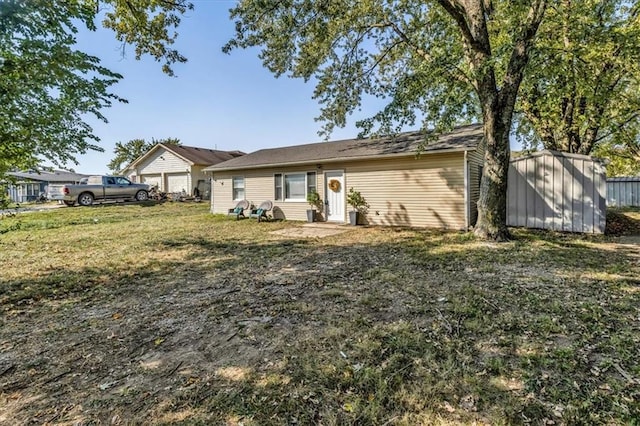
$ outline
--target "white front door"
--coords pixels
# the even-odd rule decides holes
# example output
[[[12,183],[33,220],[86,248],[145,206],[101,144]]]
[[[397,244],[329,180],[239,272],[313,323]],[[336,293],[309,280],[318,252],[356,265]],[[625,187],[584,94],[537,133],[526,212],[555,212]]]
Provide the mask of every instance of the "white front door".
[[[326,213],[327,221],[341,222],[345,222],[345,200],[344,177],[343,171],[325,171],[325,183]]]

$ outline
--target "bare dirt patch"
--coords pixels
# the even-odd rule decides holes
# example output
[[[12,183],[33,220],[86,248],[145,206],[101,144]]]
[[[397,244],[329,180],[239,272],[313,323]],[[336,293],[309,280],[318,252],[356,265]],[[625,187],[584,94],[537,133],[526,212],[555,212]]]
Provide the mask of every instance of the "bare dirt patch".
[[[286,228],[274,231],[270,234],[293,238],[322,238],[342,234],[350,230],[345,225],[317,224],[311,223],[298,226]]]

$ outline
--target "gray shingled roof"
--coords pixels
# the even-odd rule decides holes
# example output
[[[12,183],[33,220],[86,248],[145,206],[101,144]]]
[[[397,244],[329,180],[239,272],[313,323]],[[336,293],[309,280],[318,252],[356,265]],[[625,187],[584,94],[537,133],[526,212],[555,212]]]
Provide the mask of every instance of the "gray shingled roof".
[[[54,170],[53,172],[45,171],[35,172],[37,171],[23,172],[8,172],[7,174],[19,179],[47,182],[77,182],[84,177],[87,177],[88,175],[71,172],[64,170]]]
[[[399,134],[393,137],[354,139],[316,143],[269,149],[264,149],[205,168],[205,171],[235,170],[239,169],[302,164],[322,162],[387,157],[391,156],[414,155],[425,141],[425,134],[421,131],[413,131]],[[426,153],[436,151],[459,150],[471,150],[476,148],[483,136],[482,125],[476,124],[456,128],[451,132],[440,136],[437,140],[429,142],[421,148],[421,152]]]
[[[129,169],[134,167],[151,154],[161,148],[163,148],[176,154],[196,165],[207,166],[224,162],[246,154],[239,150],[231,151],[225,151],[180,145],[166,144],[158,144],[137,158],[122,169],[121,173]]]
[[[194,165],[208,165],[216,164],[244,155],[244,153],[240,151],[223,151],[204,148],[194,147],[179,145],[164,145],[162,146],[194,163]]]

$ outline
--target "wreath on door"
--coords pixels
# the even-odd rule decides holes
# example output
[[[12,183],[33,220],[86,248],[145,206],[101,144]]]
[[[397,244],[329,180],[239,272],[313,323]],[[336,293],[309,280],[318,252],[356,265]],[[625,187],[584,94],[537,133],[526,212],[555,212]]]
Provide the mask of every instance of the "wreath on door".
[[[332,191],[337,192],[340,190],[340,183],[338,180],[334,179],[333,179],[329,181],[328,185],[329,187]]]

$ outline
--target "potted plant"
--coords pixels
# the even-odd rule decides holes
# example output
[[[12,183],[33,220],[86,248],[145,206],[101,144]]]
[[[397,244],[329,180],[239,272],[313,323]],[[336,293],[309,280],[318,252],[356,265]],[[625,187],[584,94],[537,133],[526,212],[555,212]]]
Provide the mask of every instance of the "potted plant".
[[[314,222],[316,217],[316,209],[321,209],[322,201],[317,191],[313,190],[308,192],[306,199],[311,208],[307,210],[307,218],[308,222]]]
[[[353,209],[349,214],[350,225],[354,226],[358,224],[359,216],[366,214],[367,210],[369,206],[365,199],[360,192],[355,190],[352,186],[348,193],[347,198],[347,202]]]

